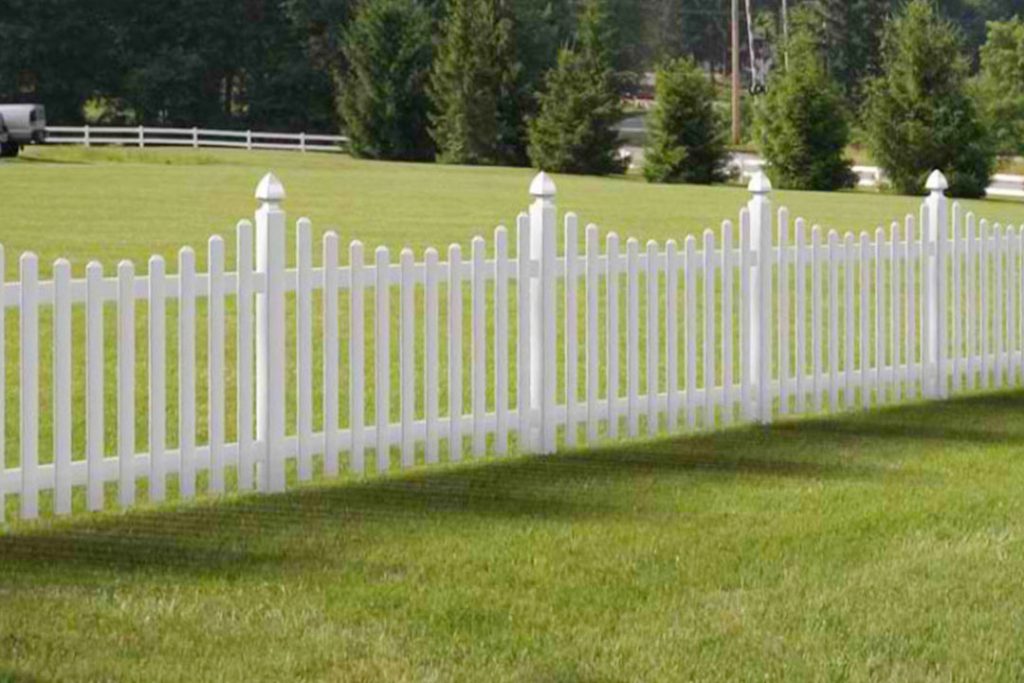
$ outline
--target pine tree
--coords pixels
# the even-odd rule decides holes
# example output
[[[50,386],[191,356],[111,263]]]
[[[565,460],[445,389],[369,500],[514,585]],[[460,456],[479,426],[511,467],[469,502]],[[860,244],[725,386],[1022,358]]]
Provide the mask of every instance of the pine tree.
[[[418,0],[378,0],[364,5],[344,35],[343,48],[347,68],[340,80],[339,113],[345,123],[352,153],[356,156],[381,159],[426,160],[433,158],[433,145],[427,130],[427,113],[429,106],[426,88],[431,62],[431,21],[428,13]]]
[[[535,166],[549,171],[592,174],[622,173],[626,167],[618,154],[619,138],[614,126],[622,117],[620,99],[610,61],[611,29],[601,0],[590,0],[580,20],[575,47],[560,50],[557,66],[547,74],[545,91],[540,97],[540,112],[529,124],[529,156]]]
[[[866,79],[878,75],[880,66],[878,58],[882,36],[882,29],[895,4],[894,0],[814,0],[811,6],[816,9],[819,17],[826,49],[827,69],[850,102],[859,102]]]
[[[904,194],[922,193],[925,180],[933,169],[941,169],[948,178],[950,193],[956,196],[982,197],[994,166],[993,144],[967,91],[969,64],[963,54],[961,38],[953,25],[941,17],[930,0],[912,0],[886,27],[882,46],[883,74],[871,81],[865,119],[870,150],[874,159],[885,171],[894,188]]]
[[[676,182],[709,183],[725,180],[724,166],[727,160],[724,139],[724,129],[715,108],[715,91],[704,71],[690,58],[668,60],[656,70],[656,106],[648,118],[648,143],[644,157],[644,175],[650,182]]]
[[[807,15],[798,12],[793,15],[793,28],[787,50],[789,62],[787,69],[777,69],[770,80],[766,95],[762,98],[757,109],[757,134],[762,154],[768,162],[770,175],[779,188],[827,191],[853,186],[856,179],[845,153],[849,132],[845,103],[839,88],[826,72],[817,36],[811,30]]]
[[[520,66],[514,56],[512,22],[497,0],[451,0],[441,27],[442,37],[434,62],[429,90],[433,105],[430,132],[437,146],[439,160],[446,163],[477,164],[494,164],[514,162],[521,157],[523,130],[520,104],[524,95],[519,85]]]
[[[978,81],[978,90],[986,118],[1000,152],[1011,154],[1024,154],[1024,20],[1016,17],[1007,22],[990,22],[988,26],[988,40],[981,50],[981,70]]]

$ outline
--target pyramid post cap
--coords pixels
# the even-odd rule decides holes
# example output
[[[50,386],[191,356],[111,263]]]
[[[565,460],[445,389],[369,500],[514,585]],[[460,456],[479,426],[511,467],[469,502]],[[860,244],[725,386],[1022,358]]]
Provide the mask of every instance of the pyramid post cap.
[[[931,172],[926,182],[926,189],[932,192],[942,192],[948,189],[948,183],[946,178],[940,170],[936,169]]]
[[[282,184],[276,176],[269,171],[261,180],[258,185],[255,192],[255,198],[264,203],[277,203],[283,201],[286,196],[285,190]]]
[[[556,187],[554,182],[549,175],[542,170],[532,180],[529,190],[530,194],[535,197],[553,197],[556,193]]]
[[[773,189],[769,177],[761,170],[756,170],[753,174],[748,184],[747,190],[755,194],[767,194]]]

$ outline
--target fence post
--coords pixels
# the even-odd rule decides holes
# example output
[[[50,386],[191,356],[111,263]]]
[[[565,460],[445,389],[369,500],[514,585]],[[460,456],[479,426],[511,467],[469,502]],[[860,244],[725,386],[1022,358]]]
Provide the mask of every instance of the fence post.
[[[945,176],[938,170],[934,170],[927,179],[926,186],[929,194],[925,201],[927,221],[927,257],[924,261],[926,268],[924,274],[928,279],[928,298],[926,302],[928,326],[925,342],[926,362],[931,372],[926,374],[925,390],[927,398],[945,398],[948,394],[946,367],[947,336],[946,303],[947,276],[945,271],[948,231],[948,200],[943,192],[949,187]]]
[[[300,132],[300,150],[304,153],[306,150],[306,132]]]
[[[138,147],[143,149],[144,145],[144,128],[141,124],[138,127]]]
[[[285,213],[280,205],[285,197],[285,191],[281,183],[271,172],[262,177],[254,196],[261,203],[255,214],[256,226],[256,271],[262,280],[256,299],[256,383],[257,403],[256,438],[261,442],[262,458],[258,468],[259,490],[273,492],[283,491],[285,487],[284,435],[285,431],[285,297],[284,286],[285,264]]]
[[[772,417],[772,396],[770,384],[772,351],[771,336],[771,298],[772,276],[771,253],[771,233],[772,223],[770,194],[772,187],[769,179],[763,171],[757,170],[753,175],[748,185],[748,191],[753,195],[747,204],[750,217],[750,247],[755,256],[753,270],[750,274],[751,294],[749,301],[748,322],[750,329],[747,359],[750,376],[757,383],[756,408],[755,414],[759,423],[769,423]]]
[[[84,125],[84,147],[91,147],[90,132],[90,128],[88,124]]]
[[[193,148],[198,148],[199,144],[198,143],[198,131],[197,127],[192,127],[192,144]]]
[[[531,410],[540,415],[540,439],[526,439],[538,445],[538,451],[543,454],[554,453],[556,443],[556,422],[554,417],[556,380],[555,265],[557,212],[555,202],[556,187],[551,178],[542,171],[535,176],[529,190],[533,198],[529,211],[530,229],[530,258],[539,268],[530,280],[530,346]]]
[[[252,150],[252,131],[247,129],[246,134],[246,150]]]

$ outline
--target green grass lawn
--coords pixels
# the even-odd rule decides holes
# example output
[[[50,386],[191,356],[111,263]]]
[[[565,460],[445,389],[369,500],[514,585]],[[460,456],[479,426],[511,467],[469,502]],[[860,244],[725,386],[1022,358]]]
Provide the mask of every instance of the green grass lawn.
[[[1024,577],[1024,394],[1014,393],[631,444],[542,458],[519,458],[221,502],[28,525],[0,539],[0,680],[235,680],[640,681],[683,680],[1020,680],[1024,673],[1024,617],[1018,596]]]
[[[631,443],[618,442],[550,458],[514,458],[307,486],[277,497],[243,497],[10,525],[0,536],[0,681],[11,680],[755,680],[1017,680],[1024,676],[1024,620],[1017,595],[1024,579],[1020,489],[1024,481],[1024,392]],[[233,262],[233,225],[254,210],[253,188],[272,169],[287,186],[289,219],[309,215],[317,235],[329,228],[368,244],[421,249],[488,234],[527,206],[531,170],[359,162],[344,156],[288,153],[29,148],[21,159],[0,163],[0,239],[6,247],[7,279],[14,279],[21,249],[39,252],[44,274],[57,256],[70,256],[78,276],[89,259],[101,259],[110,275],[118,259],[131,258],[142,273],[150,253],[162,254],[174,273],[177,248],[191,243],[203,264],[208,236],[223,233]],[[633,177],[613,179],[558,176],[558,205],[621,235],[677,240],[735,216],[749,195],[740,187],[651,186]],[[832,194],[777,192],[774,201],[830,229],[871,229],[917,209],[919,199],[858,192]],[[17,464],[17,320],[9,315],[7,331],[7,466]],[[1024,205],[987,200],[966,206],[991,220],[1017,224],[1024,220]],[[41,460],[49,460],[49,356],[43,356]],[[137,441],[145,449],[145,344],[139,340]],[[108,340],[108,452],[113,454],[113,343]],[[75,406],[81,408],[81,319],[76,317]],[[169,441],[174,445],[176,386],[172,370],[168,377]],[[205,439],[205,391],[199,381],[199,443]],[[228,377],[228,439],[233,438],[233,377]],[[168,367],[173,368],[174,310],[169,306]],[[205,324],[199,324],[199,378],[204,377]],[[75,459],[85,430],[75,424]]]

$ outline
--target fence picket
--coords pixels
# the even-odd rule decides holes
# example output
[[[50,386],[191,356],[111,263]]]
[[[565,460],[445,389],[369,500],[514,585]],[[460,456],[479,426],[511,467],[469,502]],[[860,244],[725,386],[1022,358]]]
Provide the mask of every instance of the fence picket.
[[[984,390],[989,388],[990,377],[989,372],[990,365],[989,350],[989,312],[988,308],[989,292],[989,259],[991,252],[991,247],[989,241],[989,226],[987,221],[982,219],[979,226],[980,237],[979,256],[979,289],[980,293],[979,318],[980,329],[979,340],[979,350],[981,362],[980,388]]]
[[[324,473],[331,477],[337,476],[339,469],[339,436],[338,432],[339,392],[338,268],[338,235],[332,231],[327,231],[322,238],[322,285],[323,289],[322,304],[323,343],[322,352],[323,375],[322,400],[324,438],[323,443],[323,461]]]
[[[350,243],[349,252],[350,285],[349,294],[349,390],[350,468],[356,475],[362,475],[365,471],[365,309],[364,281],[365,277],[363,244],[358,240]]]
[[[829,411],[834,412],[839,410],[839,322],[838,310],[839,266],[840,258],[838,233],[834,230],[830,230],[828,234],[829,307],[829,337],[828,341],[829,371],[828,379]]]
[[[627,241],[627,305],[626,328],[627,346],[626,350],[627,368],[627,416],[628,436],[633,437],[639,436],[639,345],[638,341],[639,319],[639,274],[638,240],[630,237]]]
[[[812,403],[814,411],[820,413],[823,408],[824,382],[822,348],[823,344],[822,319],[822,270],[823,266],[821,238],[822,228],[815,224],[811,230],[812,313],[812,365],[813,369],[812,392]]]
[[[992,256],[994,264],[992,296],[993,310],[993,319],[994,387],[999,388],[1005,386],[1004,339],[1004,322],[1003,318],[1004,308],[1004,292],[1005,288],[1004,273],[1004,265],[1005,243],[1003,226],[997,223],[994,227]]]
[[[98,511],[104,508],[104,482],[102,469],[105,447],[104,408],[104,311],[102,295],[103,275],[103,266],[95,261],[89,263],[86,268],[86,440],[87,476],[87,506],[90,511]]]
[[[20,317],[20,395],[21,474],[20,511],[22,519],[35,519],[38,515],[39,482],[38,477],[38,409],[39,399],[38,390],[39,375],[38,284],[38,259],[34,253],[26,252],[20,257],[20,276],[21,298],[19,305]]]
[[[448,441],[450,462],[459,462],[462,456],[462,418],[463,414],[462,401],[463,395],[462,360],[462,320],[463,314],[462,291],[462,270],[461,247],[456,244],[451,244],[448,251],[448,269],[449,273],[448,288],[448,386],[449,408],[449,428]]]
[[[438,337],[439,307],[439,278],[438,251],[429,247],[424,254],[425,270],[424,305],[425,309],[424,356],[423,366],[424,372],[424,395],[425,439],[424,456],[426,463],[431,464],[438,462],[439,454],[439,341]]]
[[[517,359],[517,395],[518,441],[521,451],[525,453],[534,452],[536,448],[531,407],[531,317],[530,306],[531,256],[531,239],[529,217],[521,212],[517,218],[517,266],[518,270],[517,291],[518,334],[517,339],[518,352]]]
[[[647,260],[646,297],[645,295],[647,320],[646,327],[646,388],[647,396],[646,427],[648,435],[658,434],[659,428],[658,399],[659,387],[659,326],[658,321],[661,311],[659,305],[659,273],[657,244],[652,240],[647,242],[646,254]]]
[[[178,349],[179,369],[178,379],[179,419],[179,489],[181,497],[187,500],[195,496],[196,477],[195,428],[195,366],[196,362],[195,341],[195,257],[192,248],[185,247],[179,251],[179,310]]]
[[[72,367],[71,270],[70,261],[58,258],[53,267],[54,292],[53,347],[53,442],[55,479],[54,486],[54,512],[58,515],[70,514],[72,505],[71,447],[72,429]],[[162,402],[158,406],[161,411],[159,419],[164,419]],[[156,458],[158,450],[151,448],[151,457]]]
[[[907,246],[908,258],[906,270],[906,282],[907,286],[906,303],[907,371],[906,394],[908,398],[916,397],[918,393],[915,387],[915,371],[914,367],[921,351],[917,342],[917,333],[919,328],[917,322],[917,298],[915,292],[915,287],[917,268],[916,264],[919,259],[921,244],[916,239],[917,235],[913,216],[908,214],[905,218],[904,229]]]
[[[577,443],[578,429],[577,425],[578,381],[578,314],[577,310],[578,292],[578,266],[577,262],[578,238],[578,220],[575,214],[570,213],[565,216],[564,227],[564,369],[566,416],[564,438],[567,447],[574,447]]]
[[[854,373],[855,366],[854,359],[854,343],[855,333],[854,314],[855,310],[854,305],[855,238],[852,232],[847,232],[844,237],[843,245],[844,251],[844,339],[843,346],[844,354],[842,383],[843,391],[843,408],[849,409],[855,405],[854,386],[855,388]]]
[[[494,450],[496,455],[505,455],[508,451],[509,360],[509,308],[507,230],[503,225],[494,230],[495,259],[494,316],[494,388],[495,419]]]
[[[978,291],[976,278],[977,272],[977,249],[975,231],[975,215],[969,211],[966,216],[965,273],[965,293],[966,327],[965,331],[966,383],[968,390],[974,390],[976,383],[978,365],[976,361],[976,351],[975,344],[978,316]]]
[[[119,504],[123,509],[134,505],[135,491],[134,457],[135,451],[135,380],[134,376],[135,364],[135,304],[133,292],[134,278],[134,267],[130,261],[120,261],[117,272],[118,286],[117,319],[117,424],[118,436]]]
[[[696,417],[698,404],[696,395],[697,385],[697,350],[696,346],[697,330],[697,300],[696,291],[698,259],[696,252],[696,238],[690,234],[684,242],[685,260],[685,320],[684,324],[686,349],[685,354],[685,408],[688,428],[693,429],[696,425]]]
[[[236,313],[236,435],[238,450],[237,483],[238,490],[243,492],[252,490],[254,483],[253,404],[253,375],[254,359],[253,336],[253,225],[248,221],[240,221],[236,227],[236,262],[237,280]]]
[[[722,368],[722,421],[726,426],[734,421],[733,364],[733,294],[734,280],[733,276],[735,263],[733,253],[733,227],[731,222],[727,220],[721,224],[721,247],[722,323],[721,358]]]
[[[859,386],[862,409],[870,409],[871,401],[871,391],[869,377],[870,358],[869,360],[870,346],[869,336],[870,304],[869,294],[870,290],[870,270],[871,252],[868,232],[862,232],[860,236],[860,260],[859,273],[860,277],[859,306],[860,321],[859,332],[859,349],[860,353],[859,368]]]
[[[795,275],[796,301],[795,351],[796,399],[796,410],[798,414],[804,413],[806,409],[807,390],[806,383],[806,364],[807,360],[806,341],[807,320],[806,305],[806,273],[807,269],[806,254],[805,222],[803,218],[798,218],[795,222],[794,242],[796,258]]]
[[[223,493],[225,489],[224,458],[225,431],[224,426],[225,405],[224,374],[225,330],[224,311],[224,243],[218,235],[209,238],[208,251],[208,397],[208,426],[210,461],[209,490],[215,493]],[[300,414],[306,406],[300,405]]]
[[[752,381],[750,364],[746,359],[749,352],[751,335],[749,310],[751,306],[751,229],[748,209],[744,207],[740,212],[740,233],[739,237],[740,251],[739,315],[740,321],[740,371],[741,375],[740,390],[740,414],[744,420],[752,419],[751,385]],[[687,258],[687,267],[689,267],[689,258]]]
[[[889,285],[889,354],[890,362],[888,375],[892,401],[897,402],[902,399],[902,387],[899,379],[900,353],[900,322],[899,307],[900,275],[899,244],[898,240],[899,224],[895,222],[890,225],[890,237],[887,256],[890,262],[889,274],[890,278]]]
[[[600,366],[598,327],[599,323],[598,292],[600,273],[599,260],[599,237],[597,225],[589,224],[586,229],[586,345],[586,351],[587,441],[592,444],[598,439],[599,415],[597,408],[599,389],[599,364]]]
[[[375,252],[375,267],[376,271],[375,292],[375,372],[374,379],[376,451],[376,470],[378,474],[387,472],[390,467],[390,391],[391,387],[390,368],[391,362],[390,317],[389,253],[387,247],[379,246]]]
[[[875,282],[874,286],[875,338],[875,352],[872,379],[876,402],[879,406],[887,403],[886,380],[885,372],[886,360],[885,289],[885,267],[884,262],[886,253],[884,231],[880,226],[875,231],[874,236]]]
[[[486,244],[481,236],[473,238],[471,245],[472,271],[471,304],[472,313],[471,322],[471,398],[472,420],[472,453],[474,457],[483,457],[486,449],[486,438],[484,422],[486,394],[486,294],[484,277]]]
[[[961,297],[961,259],[962,247],[960,242],[961,236],[960,226],[961,226],[962,209],[959,202],[954,202],[952,209],[952,247],[951,251],[952,299],[951,311],[952,323],[952,347],[951,351],[952,383],[952,390],[956,392],[960,391],[962,383],[962,365],[961,346],[962,342]]]
[[[704,298],[702,320],[703,318],[703,379],[704,397],[702,413],[702,424],[707,430],[715,426],[715,386],[716,374],[714,348],[715,296],[714,279],[715,271],[714,264],[715,248],[713,231],[705,230],[703,243],[702,266],[704,278],[703,285]]]
[[[6,303],[4,293],[4,287],[0,286],[0,524],[5,523],[6,519],[6,502],[7,490],[5,481],[6,461],[6,393],[7,389],[6,374]],[[0,283],[6,282],[5,250],[2,244],[0,244]]]
[[[166,497],[165,466],[166,430],[166,363],[165,304],[166,288],[164,260],[158,256],[152,256],[149,262],[149,348],[149,441],[150,463],[148,493],[150,502],[162,502]]]
[[[790,393],[789,389],[790,377],[790,323],[789,242],[789,211],[783,206],[778,212],[778,229],[777,233],[778,251],[778,357],[779,389],[779,413],[782,417],[790,413]]]
[[[678,281],[679,259],[677,242],[671,239],[666,242],[665,283],[665,326],[666,348],[665,354],[666,362],[666,423],[668,431],[674,431],[678,428],[679,405],[678,340],[679,336],[678,321]]]
[[[415,443],[413,429],[413,424],[415,417],[415,380],[416,376],[415,359],[415,297],[414,256],[411,249],[405,248],[400,253],[401,280],[400,303],[400,380],[401,458],[402,468],[413,467],[415,455]]]

